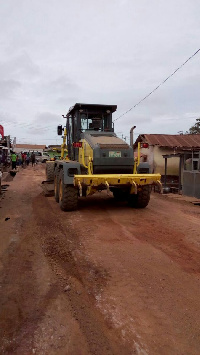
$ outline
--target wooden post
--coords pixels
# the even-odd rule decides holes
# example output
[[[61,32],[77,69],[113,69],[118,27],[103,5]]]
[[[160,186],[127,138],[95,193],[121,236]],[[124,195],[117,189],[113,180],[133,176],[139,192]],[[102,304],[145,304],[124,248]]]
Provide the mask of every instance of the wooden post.
[[[179,180],[178,193],[180,194],[182,184],[181,183],[181,175],[182,161],[182,157],[180,154],[179,168]]]
[[[166,177],[167,173],[167,159],[165,156],[165,172],[164,183],[164,187],[166,187],[167,175]]]

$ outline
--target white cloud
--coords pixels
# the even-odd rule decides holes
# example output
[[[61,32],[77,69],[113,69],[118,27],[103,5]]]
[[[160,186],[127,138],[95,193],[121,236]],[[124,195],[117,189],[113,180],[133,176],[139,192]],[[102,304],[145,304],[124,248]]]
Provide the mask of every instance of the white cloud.
[[[75,102],[118,104],[118,109],[114,116],[116,118],[139,101],[171,73],[193,53],[198,49],[200,33],[199,21],[200,3],[196,0],[167,0],[138,1],[126,0],[103,0],[99,1],[89,0],[60,0],[26,1],[0,0],[0,89],[1,111],[5,113],[12,111],[13,127],[7,126],[5,132],[17,135],[18,139],[33,139],[33,130],[27,128],[27,124],[34,125],[39,116],[41,127],[50,124],[51,128],[42,136],[35,130],[34,139],[41,143],[50,143],[55,137],[53,126],[57,116],[60,124],[62,117]],[[138,131],[148,133],[174,133],[187,130],[195,120],[194,116],[187,116],[188,112],[199,112],[199,54],[190,61],[172,78],[156,92],[115,124],[116,130],[127,134],[132,124],[136,122]],[[49,113],[49,119],[45,113]]]
[[[10,80],[0,80],[0,101],[10,99],[12,99],[15,93],[20,87],[21,86],[20,82],[17,81],[12,79],[8,79]]]

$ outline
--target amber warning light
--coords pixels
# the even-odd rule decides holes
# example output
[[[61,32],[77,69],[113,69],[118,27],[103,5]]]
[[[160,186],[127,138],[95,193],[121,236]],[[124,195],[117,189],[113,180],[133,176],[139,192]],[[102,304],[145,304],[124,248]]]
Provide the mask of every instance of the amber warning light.
[[[82,146],[82,142],[73,142],[73,147],[76,148],[81,148]]]

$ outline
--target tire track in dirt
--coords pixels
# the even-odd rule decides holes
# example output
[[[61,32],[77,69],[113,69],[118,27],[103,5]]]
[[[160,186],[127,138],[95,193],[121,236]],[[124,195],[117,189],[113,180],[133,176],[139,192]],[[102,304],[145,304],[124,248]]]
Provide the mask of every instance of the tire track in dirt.
[[[58,277],[61,285],[64,289],[66,282],[70,290],[66,292],[71,308],[72,315],[77,321],[90,349],[91,354],[131,354],[133,350],[119,340],[120,334],[116,329],[111,327],[109,323],[106,323],[104,318],[95,305],[95,295],[99,294],[106,284],[109,276],[106,270],[100,265],[95,265],[91,263],[82,246],[79,238],[81,231],[78,232],[73,226],[73,221],[80,212],[75,212],[71,214],[67,214],[61,211],[54,201],[49,203],[47,198],[41,196],[34,201],[35,218],[38,227],[37,234],[41,239],[42,247],[44,254],[48,259],[52,269]]]
[[[13,205],[17,206],[12,215],[15,220],[19,235],[14,235],[2,259],[3,265],[1,276],[2,310],[1,326],[5,320],[4,334],[1,334],[1,354],[27,355],[31,353],[54,355],[79,354],[81,349],[82,355],[93,354],[174,354],[199,354],[199,328],[200,324],[199,303],[200,293],[198,279],[199,255],[198,220],[199,212],[198,208],[192,208],[154,196],[148,207],[144,210],[131,209],[124,203],[116,203],[113,198],[103,193],[79,201],[79,211],[68,213],[61,212],[53,197],[45,197],[37,192],[37,185],[42,176],[41,172],[28,169],[23,172],[18,181],[19,194],[13,199]],[[23,204],[19,204],[22,195]],[[26,185],[33,174],[33,179]],[[34,214],[32,214],[32,197]]]
[[[177,243],[183,244],[180,236],[187,222],[180,228],[179,223],[185,220],[180,209],[173,214],[170,210],[166,214],[166,208],[173,207],[173,203],[165,201],[159,207],[159,198],[145,210],[132,210],[123,204],[115,204],[112,198],[101,198],[97,196],[81,202],[79,222],[82,227],[86,229],[88,220],[92,220],[92,225],[84,243],[86,249],[90,254],[90,258],[97,262],[102,261],[111,277],[98,302],[101,311],[111,324],[120,330],[127,342],[136,344],[139,350],[152,354],[177,354],[176,345],[180,354],[185,353],[190,349],[191,354],[198,354],[199,345],[197,331],[199,324],[198,296],[199,292],[198,279],[193,279],[197,275],[189,268],[195,266],[198,272],[198,251],[185,234],[183,256],[180,249],[180,259],[176,257]],[[171,225],[163,222],[163,213],[172,221]],[[197,252],[193,258],[187,260],[187,256],[191,254],[191,250]],[[163,235],[158,234],[161,230],[165,234],[164,245],[162,245]],[[152,232],[156,234],[156,240],[151,241]],[[156,228],[152,229],[151,221],[156,222]],[[148,233],[150,233],[149,241],[145,239]],[[172,220],[175,215],[175,224]],[[194,318],[193,324],[189,321]]]
[[[21,226],[21,232],[18,225],[20,235],[19,240],[13,241],[9,246],[5,254],[2,259],[3,267],[0,277],[1,289],[1,310],[0,314],[1,332],[1,343],[0,348],[2,354],[28,354],[34,346],[33,345],[34,342],[33,335],[36,330],[48,307],[50,302],[57,292],[58,285],[52,283],[51,287],[47,287],[47,281],[43,280],[44,287],[40,285],[41,280],[38,280],[37,274],[39,268],[44,268],[42,255],[39,247],[34,240],[34,234],[32,229],[31,218],[27,223],[23,222]],[[35,260],[37,257],[37,265]]]
[[[182,224],[181,226],[176,223],[169,223],[164,220],[160,223],[162,218],[159,214],[159,209],[156,214],[149,210],[146,210],[145,219],[145,224],[143,221],[139,211],[135,211],[136,220],[125,220],[120,223],[132,236],[134,232],[135,237],[142,242],[147,243],[162,251],[167,255],[175,262],[176,262],[186,271],[190,273],[199,274],[200,272],[200,253],[199,248],[197,248],[198,243],[195,243],[195,240],[188,240],[187,236],[189,232],[187,230],[192,230],[196,234],[195,238],[199,237],[200,242],[200,221],[196,217],[191,218],[190,216],[185,217],[183,211],[178,212],[182,214]],[[113,219],[116,224],[120,224],[115,216]],[[135,234],[135,229],[139,229],[139,233]],[[196,226],[192,223],[194,218]]]

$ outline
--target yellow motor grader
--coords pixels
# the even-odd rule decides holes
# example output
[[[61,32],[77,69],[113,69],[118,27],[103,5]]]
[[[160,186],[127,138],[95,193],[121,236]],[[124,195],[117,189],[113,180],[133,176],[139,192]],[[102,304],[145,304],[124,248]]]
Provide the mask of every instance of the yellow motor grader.
[[[135,126],[130,129],[130,145],[118,137],[114,132],[114,127],[112,119],[112,115],[117,109],[117,105],[110,105],[88,104],[77,103],[70,108],[66,116],[66,126],[63,128],[60,124],[58,127],[58,134],[63,136],[63,143],[61,146],[61,159],[46,163],[46,170],[47,180],[49,183],[53,182],[55,199],[59,204],[62,210],[69,211],[77,209],[78,205],[78,197],[92,195],[97,191],[106,190],[111,191],[116,200],[126,200],[132,207],[139,208],[145,208],[149,203],[151,191],[151,186],[155,184],[161,187],[160,178],[160,174],[150,174],[150,165],[146,162],[134,162],[133,141],[133,131]],[[68,157],[64,159],[64,152],[67,147],[68,153]]]

